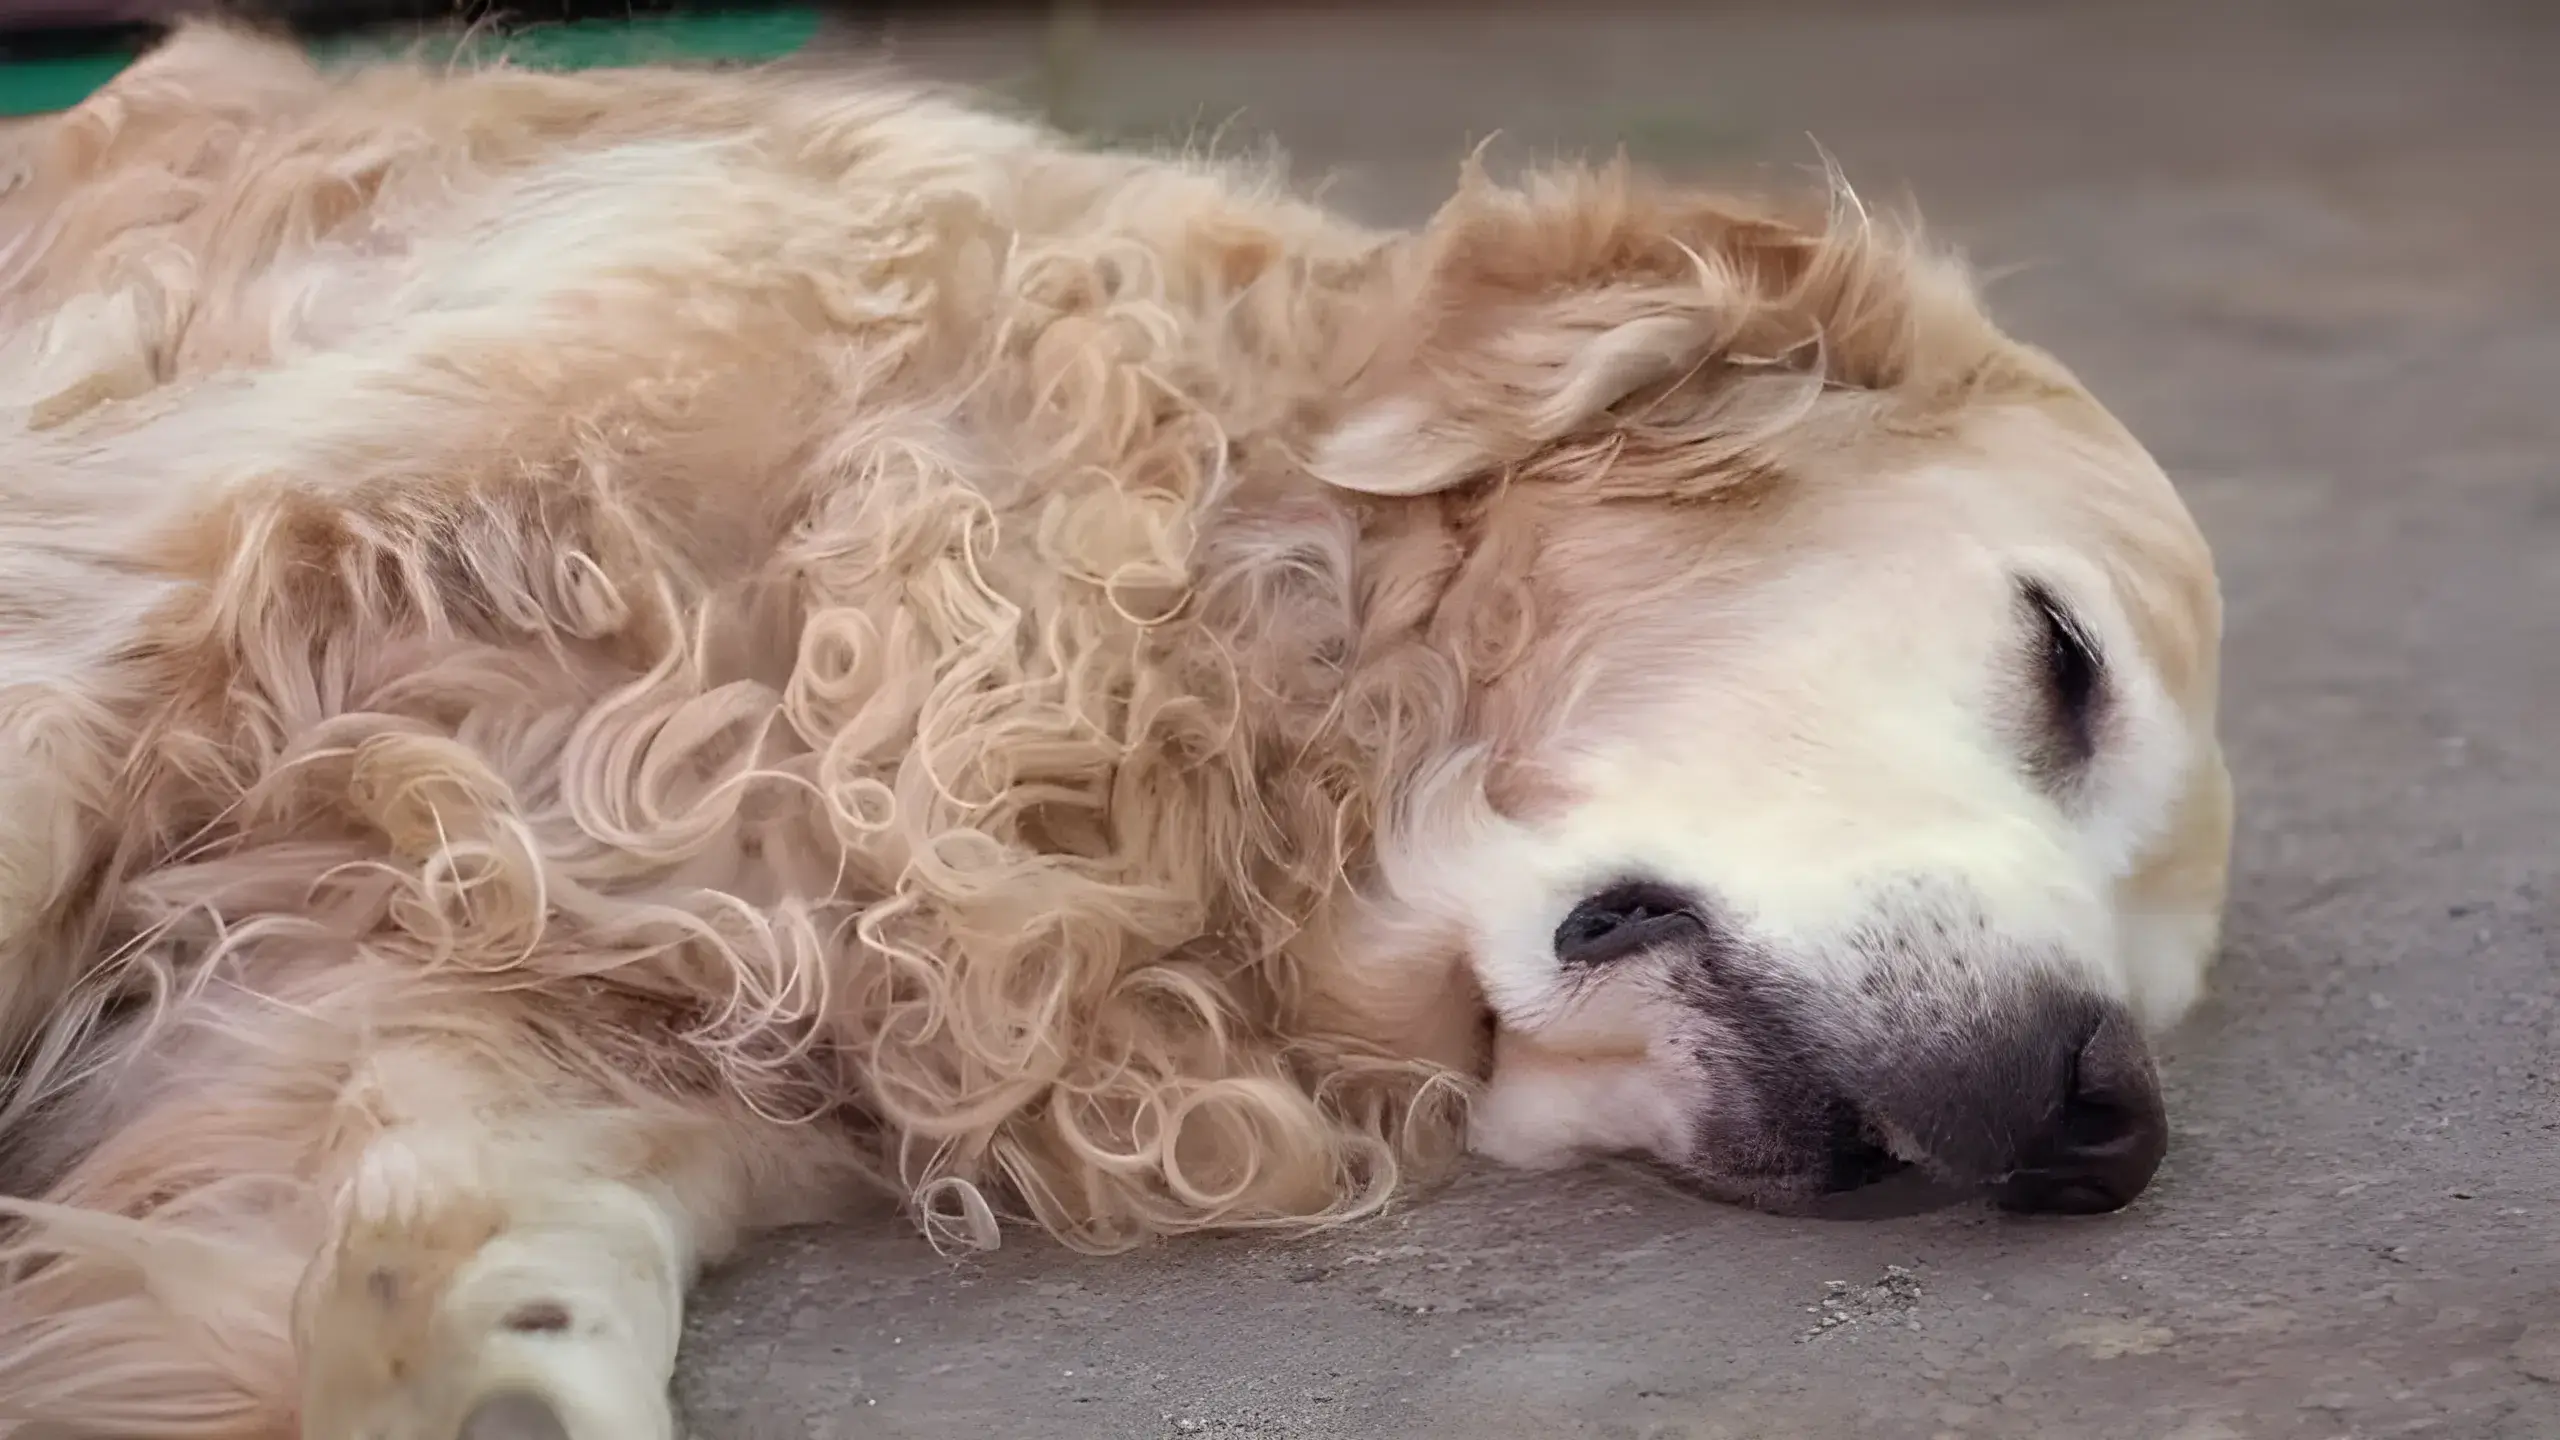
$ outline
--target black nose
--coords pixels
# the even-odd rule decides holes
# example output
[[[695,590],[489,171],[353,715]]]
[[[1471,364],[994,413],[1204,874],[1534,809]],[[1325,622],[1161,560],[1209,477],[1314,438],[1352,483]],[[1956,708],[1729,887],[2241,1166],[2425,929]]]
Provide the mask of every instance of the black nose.
[[[2147,1187],[2165,1154],[2168,1134],[2164,1107],[2152,1063],[2137,1027],[2127,1014],[2112,1009],[2072,1059],[2055,1116],[2042,1135],[2023,1148],[2018,1167],[1996,1185],[1995,1196],[2002,1208],[2023,1213],[2096,1214],[2123,1208]]]
[[[1832,1129],[1829,1169],[1834,1187],[1878,1171],[1878,1151],[1918,1165],[1945,1182],[1988,1187],[2000,1207],[2021,1213],[2090,1214],[2122,1209],[2148,1186],[2166,1151],[2168,1126],[2154,1067],[2138,1025],[2121,1006],[2089,996],[2046,991],[1971,1023],[1953,1025],[1868,1073],[1859,1089],[1860,1127]]]

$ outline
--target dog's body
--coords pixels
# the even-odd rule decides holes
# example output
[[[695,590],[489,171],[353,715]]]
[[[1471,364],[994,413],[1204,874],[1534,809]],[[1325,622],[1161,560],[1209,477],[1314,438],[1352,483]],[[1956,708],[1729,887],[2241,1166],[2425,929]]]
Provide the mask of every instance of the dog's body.
[[[0,229],[0,1018],[15,1077],[1,1121],[21,1262],[0,1298],[0,1416],[60,1435],[413,1439],[661,1435],[684,1284],[748,1230],[839,1213],[868,1184],[983,1240],[1001,1206],[1076,1244],[1367,1213],[1459,1138],[1520,1164],[1637,1149],[1739,1198],[1784,1206],[1905,1162],[2048,1209],[2123,1202],[2149,1178],[2162,1133],[2140,1039],[2190,1003],[2214,940],[2229,816],[2212,726],[2217,615],[2206,553],[2158,472],[2057,366],[1991,330],[1954,274],[1861,224],[1794,228],[1608,171],[1468,189],[1420,233],[1374,234],[1222,167],[1077,152],[1034,130],[896,88],[736,75],[316,75],[280,47],[197,29],[73,114],[28,132]]]

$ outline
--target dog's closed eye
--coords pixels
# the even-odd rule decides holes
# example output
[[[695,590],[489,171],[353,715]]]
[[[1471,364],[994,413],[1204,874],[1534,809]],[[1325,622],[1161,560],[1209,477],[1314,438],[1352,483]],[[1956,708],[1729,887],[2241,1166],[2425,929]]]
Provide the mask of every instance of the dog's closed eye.
[[[2098,725],[2105,698],[2106,670],[2095,641],[2054,591],[2040,581],[2028,580],[2020,584],[2021,597],[2034,625],[2036,677],[2043,711],[2033,762],[2041,779],[2057,785],[2086,766],[2097,750]]]
[[[1673,887],[1642,881],[1617,883],[1588,897],[1575,906],[1555,932],[1554,947],[1559,960],[1568,966],[1595,966],[1616,960],[1705,928],[1697,899]]]

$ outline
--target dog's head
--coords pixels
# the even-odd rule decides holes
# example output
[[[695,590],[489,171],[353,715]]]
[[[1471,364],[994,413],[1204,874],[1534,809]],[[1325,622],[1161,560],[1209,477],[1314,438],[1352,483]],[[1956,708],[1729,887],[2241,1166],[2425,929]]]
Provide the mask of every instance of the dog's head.
[[[1381,836],[1378,881],[1351,946],[1356,966],[1460,954],[1494,1021],[1488,1088],[1472,1120],[1478,1149],[1526,1165],[1602,1150],[1649,1153],[1720,1195],[1790,1209],[1907,1167],[2044,1212],[2115,1209],[2147,1185],[2166,1147],[2166,1118],[2146,1038],[2191,1005],[2217,937],[2228,841],[2229,790],[2214,734],[2218,601],[2207,549],[2160,469],[2058,364],[1996,332],[1957,273],[1865,221],[1796,228],[1651,193],[1619,175],[1466,193],[1421,236],[1383,347],[1311,460],[1325,482],[1427,512],[1456,543],[1431,626],[1469,669],[1468,763],[1418,787]]]

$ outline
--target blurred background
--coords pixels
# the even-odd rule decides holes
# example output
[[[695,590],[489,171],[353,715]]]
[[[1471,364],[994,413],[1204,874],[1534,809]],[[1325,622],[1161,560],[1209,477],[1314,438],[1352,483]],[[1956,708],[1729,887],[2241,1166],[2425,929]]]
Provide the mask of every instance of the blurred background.
[[[1653,167],[1764,186],[1810,179],[1830,154],[1871,203],[1916,208],[1980,266],[1995,315],[2069,363],[2162,459],[2215,544],[2229,617],[2223,722],[2242,801],[2237,876],[2214,992],[2167,1049],[2174,1143],[2160,1182],[2124,1216],[2027,1226],[1972,1211],[1832,1227],[1706,1209],[1603,1166],[1565,1176],[1484,1175],[1381,1223],[1297,1243],[1207,1242],[1088,1262],[1033,1243],[950,1262],[898,1226],[784,1237],[721,1276],[697,1312],[681,1392],[705,1440],[907,1436],[1775,1440],[2261,1440],[2560,1438],[2560,634],[2560,0],[1703,0],[1688,5],[1390,3],[511,8],[505,20],[402,1],[263,0],[320,49],[410,45],[422,21],[476,23],[483,52],[570,66],[624,59],[892,65],[970,84],[1096,140],[1253,152],[1280,146],[1302,182],[1382,222],[1425,215],[1480,141],[1496,166],[1622,148]],[[76,101],[149,31],[158,0],[0,0],[0,110],[35,111]]]

